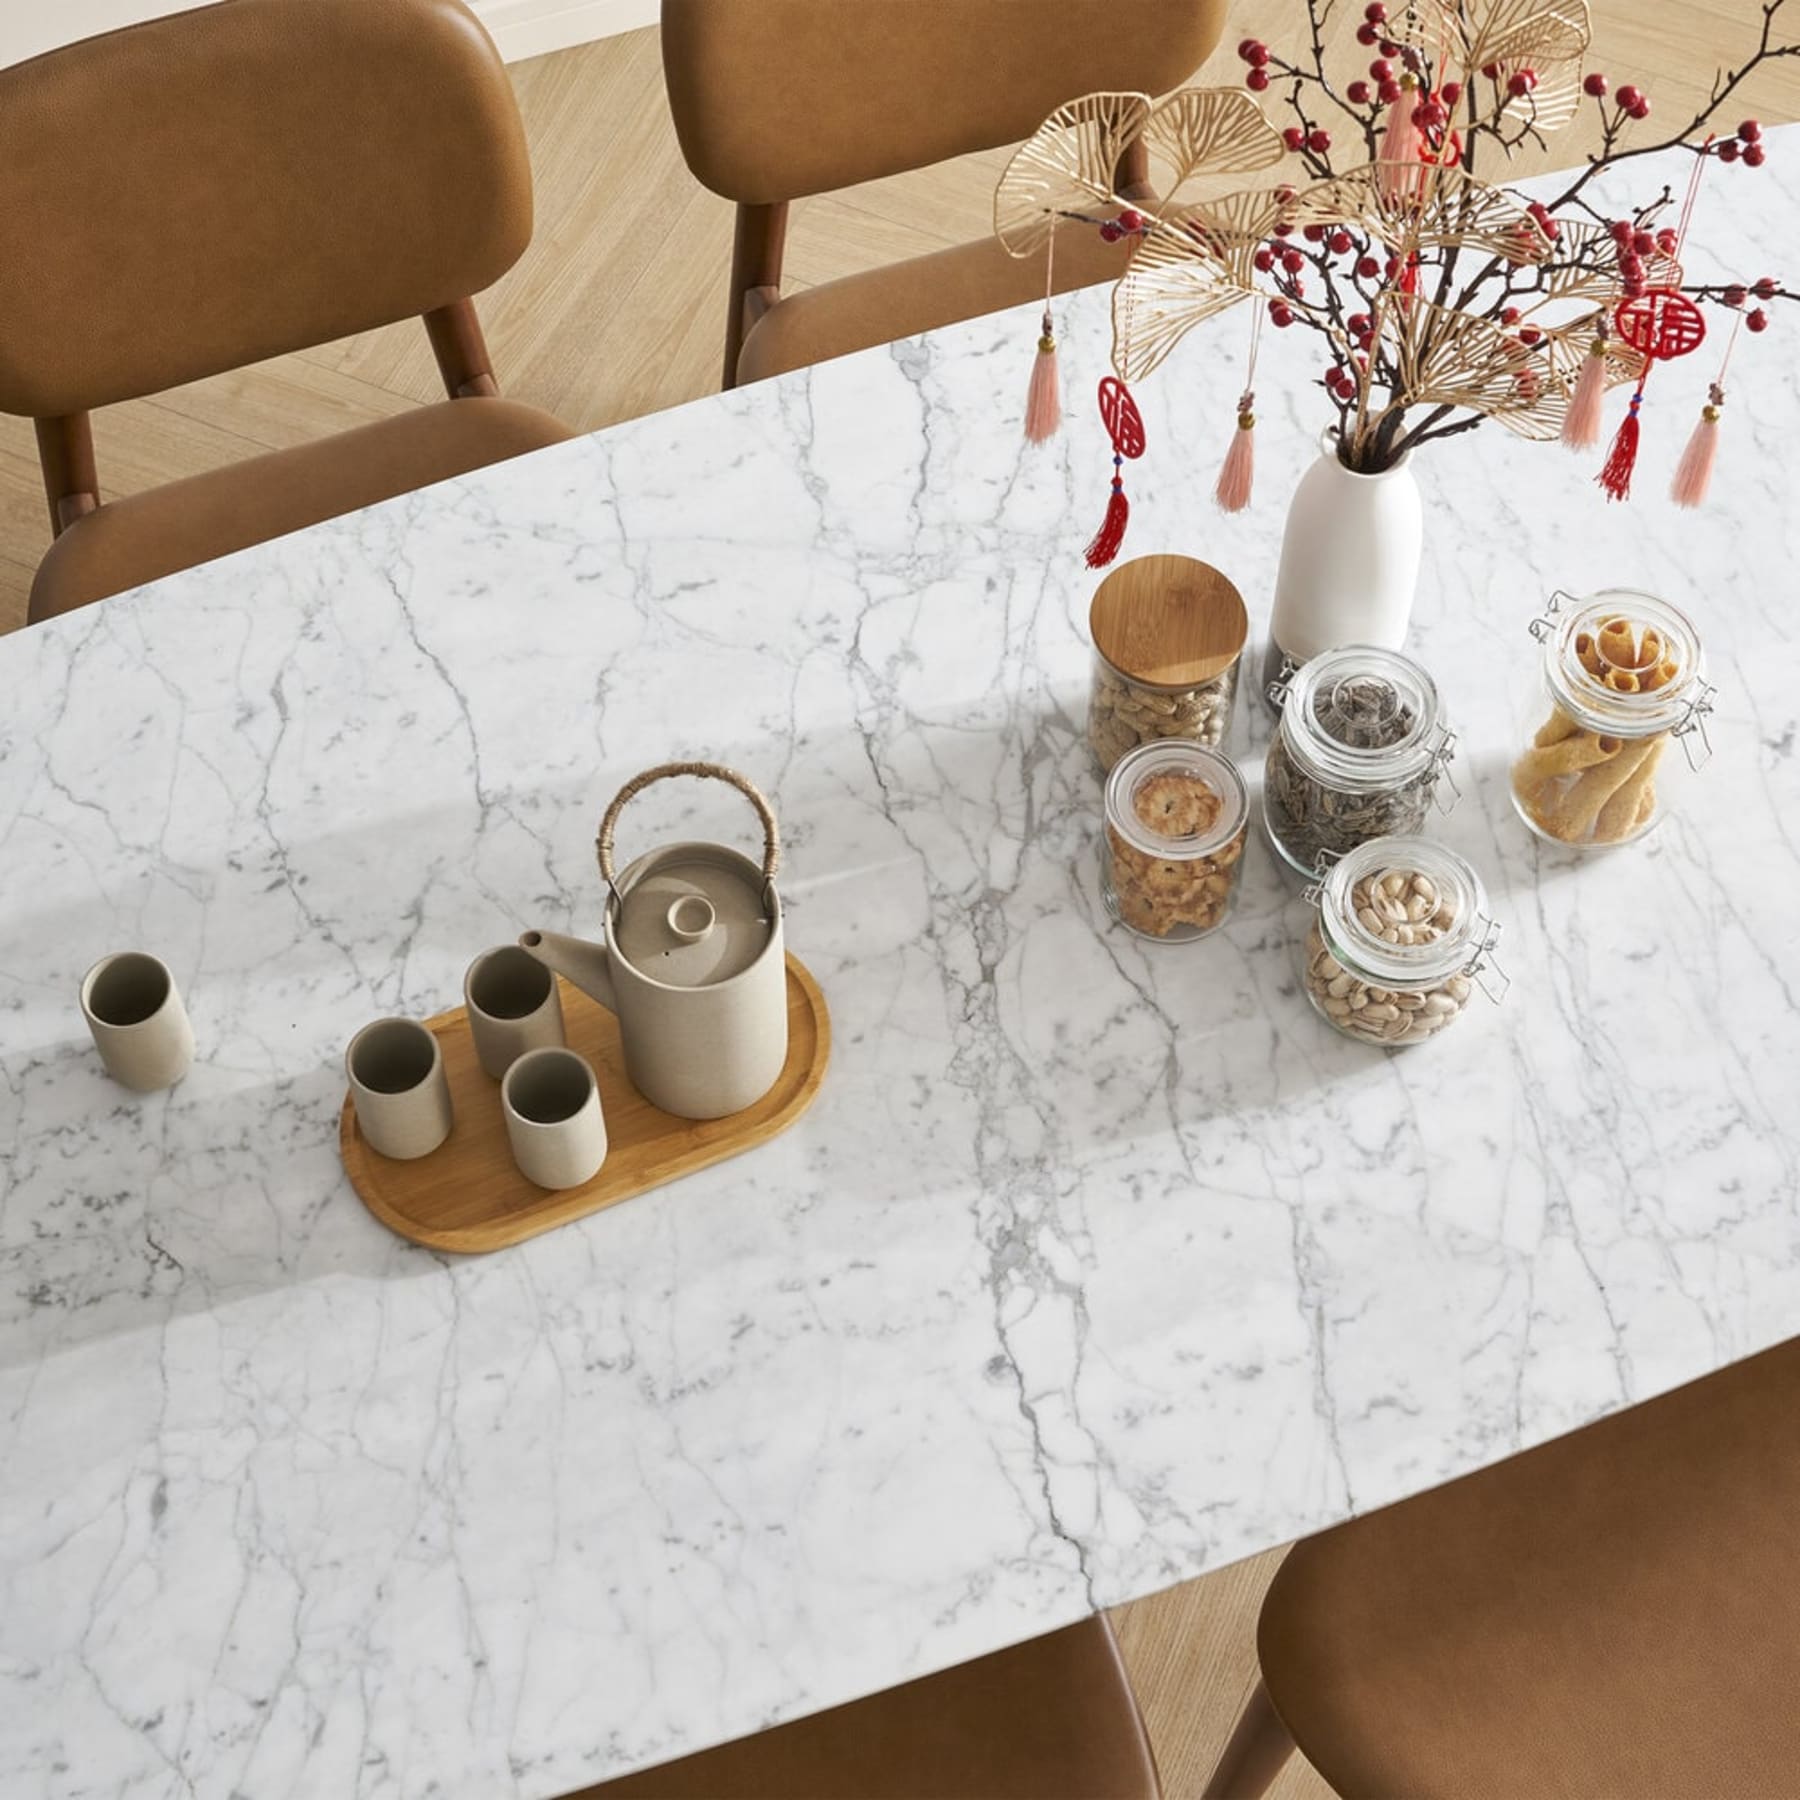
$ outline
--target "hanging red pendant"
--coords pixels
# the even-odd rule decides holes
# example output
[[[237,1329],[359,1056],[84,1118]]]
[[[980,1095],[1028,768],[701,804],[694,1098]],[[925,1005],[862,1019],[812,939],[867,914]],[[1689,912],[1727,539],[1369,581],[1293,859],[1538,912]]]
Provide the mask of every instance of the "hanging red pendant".
[[[1145,448],[1145,434],[1141,415],[1125,384],[1110,376],[1102,379],[1098,388],[1099,411],[1113,446],[1114,477],[1103,523],[1087,547],[1084,557],[1089,568],[1101,568],[1112,562],[1120,549],[1129,517],[1129,504],[1123,489],[1122,468],[1124,460],[1140,458]]]
[[[1616,334],[1631,348],[1654,360],[1670,360],[1698,349],[1706,334],[1705,320],[1699,305],[1675,289],[1652,288],[1640,295],[1621,302],[1614,312]]]

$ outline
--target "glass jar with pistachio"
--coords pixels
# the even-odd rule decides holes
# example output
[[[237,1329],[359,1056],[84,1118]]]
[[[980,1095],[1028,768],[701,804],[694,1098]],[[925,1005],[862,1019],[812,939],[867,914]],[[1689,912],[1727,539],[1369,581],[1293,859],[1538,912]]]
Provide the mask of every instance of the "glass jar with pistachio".
[[[1281,698],[1280,723],[1267,755],[1263,793],[1264,823],[1273,846],[1292,868],[1309,876],[1318,866],[1320,854],[1341,855],[1374,838],[1419,832],[1424,826],[1444,782],[1454,740],[1443,719],[1436,685],[1423,668],[1399,651],[1355,644],[1321,653],[1294,673]]]
[[[1138,746],[1120,758],[1107,782],[1101,861],[1102,891],[1109,912],[1131,931],[1166,943],[1203,937],[1225,923],[1237,896],[1248,824],[1248,794],[1243,778],[1229,757],[1204,746],[1166,742]]]
[[[1336,862],[1317,888],[1318,913],[1308,932],[1302,955],[1302,981],[1313,1008],[1335,1029],[1362,1042],[1396,1048],[1414,1045],[1449,1028],[1464,1012],[1479,982],[1492,997],[1505,982],[1491,963],[1498,929],[1488,915],[1484,885],[1465,859],[1436,841],[1420,837],[1389,837],[1365,843]]]
[[[1219,571],[1195,559],[1171,554],[1137,558],[1113,570],[1098,586],[1090,606],[1090,629],[1095,653],[1087,723],[1089,744],[1103,775],[1138,744],[1174,739],[1215,747],[1223,742],[1231,719],[1241,653],[1247,634],[1247,611],[1237,589]]]

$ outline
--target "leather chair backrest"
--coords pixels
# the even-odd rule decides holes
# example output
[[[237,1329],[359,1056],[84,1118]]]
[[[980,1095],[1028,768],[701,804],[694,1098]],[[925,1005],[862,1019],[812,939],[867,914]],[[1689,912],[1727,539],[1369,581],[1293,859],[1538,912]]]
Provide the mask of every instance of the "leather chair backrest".
[[[741,204],[769,204],[823,192],[1024,139],[1060,104],[1091,91],[1132,90],[1158,94],[1182,84],[1210,54],[1224,24],[1225,0],[662,0],[662,47],[667,87],[681,148],[693,174],[708,188]]]
[[[516,261],[531,237],[529,158],[510,84],[489,38],[460,0],[226,0],[93,38],[0,71],[0,409],[37,418],[81,412],[429,311],[485,288]]]

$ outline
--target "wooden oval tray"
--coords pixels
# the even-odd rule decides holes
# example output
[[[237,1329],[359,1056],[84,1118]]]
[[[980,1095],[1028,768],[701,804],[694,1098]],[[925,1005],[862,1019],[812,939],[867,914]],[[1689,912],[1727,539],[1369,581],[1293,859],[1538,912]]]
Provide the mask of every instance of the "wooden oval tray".
[[[423,1158],[394,1161],[372,1150],[360,1132],[352,1099],[344,1101],[340,1132],[341,1159],[359,1196],[378,1219],[404,1237],[433,1249],[478,1254],[514,1244],[756,1147],[790,1126],[810,1105],[822,1080],[831,1048],[829,1018],[822,993],[809,971],[790,953],[787,959],[789,1048],[785,1066],[771,1091],[749,1109],[714,1121],[682,1120],[653,1107],[627,1080],[617,1020],[589,996],[558,977],[567,1044],[590,1060],[597,1076],[609,1139],[608,1157],[595,1178],[580,1188],[556,1191],[539,1188],[520,1173],[511,1156],[496,1082],[480,1070],[464,1008],[459,1007],[426,1021],[440,1042],[452,1095],[454,1124],[441,1147]]]

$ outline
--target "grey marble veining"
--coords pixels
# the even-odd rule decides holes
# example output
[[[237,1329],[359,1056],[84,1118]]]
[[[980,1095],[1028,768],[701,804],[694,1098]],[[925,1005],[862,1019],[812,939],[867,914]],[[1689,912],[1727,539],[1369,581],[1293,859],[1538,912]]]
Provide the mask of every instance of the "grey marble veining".
[[[1105,295],[1058,307],[1071,426],[1046,452],[1017,440],[1035,323],[1018,312],[679,410],[382,506],[0,643],[0,1791],[11,1796],[545,1796],[985,1652],[1444,1480],[1800,1330],[1800,920],[1795,323],[1740,344],[1713,505],[1690,516],[1661,498],[1711,372],[1711,352],[1651,383],[1638,501],[1608,507],[1583,460],[1485,428],[1420,459],[1429,533],[1414,648],[1439,677],[1462,738],[1463,803],[1442,827],[1491,885],[1513,991],[1426,1048],[1394,1058],[1328,1035],[1300,995],[1294,949],[1307,915],[1258,843],[1235,922],[1202,946],[1151,947],[1108,926],[1096,884],[1097,783],[1082,740],[1089,576],[1078,555],[1104,504],[1110,457],[1087,399],[1105,357]],[[532,924],[592,931],[600,902],[590,840],[605,799],[639,767],[686,753],[737,763],[767,787],[785,824],[790,943],[823,980],[837,1039],[830,1080],[799,1127],[752,1155],[505,1253],[457,1261],[394,1240],[357,1203],[336,1158],[341,1046],[365,1018],[453,1004],[468,957]],[[1714,757],[1647,845],[1591,860],[1537,847],[1509,809],[1503,769],[1540,700],[1527,622],[1550,589],[1636,583],[1693,609],[1719,686]],[[1151,453],[1130,471],[1131,552],[1193,551],[1231,572],[1264,621],[1285,504],[1320,422],[1307,341],[1266,336],[1256,504],[1227,519],[1207,499],[1240,381],[1243,314],[1198,332],[1141,394]],[[189,999],[201,1059],[172,1093],[139,1099],[107,1084],[83,1036],[74,989],[91,959],[132,944],[166,957]],[[1760,220],[1800,217],[1800,141],[1780,132],[1761,174],[1719,170],[1696,228],[1722,269],[1761,274]],[[728,795],[646,796],[621,836],[750,834]],[[1241,706],[1230,746],[1258,766],[1264,725]]]

